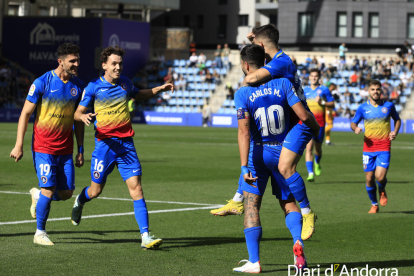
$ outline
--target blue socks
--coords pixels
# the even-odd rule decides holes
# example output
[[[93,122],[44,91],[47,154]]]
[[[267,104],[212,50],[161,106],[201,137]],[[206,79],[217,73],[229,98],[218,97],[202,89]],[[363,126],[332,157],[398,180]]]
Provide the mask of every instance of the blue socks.
[[[249,261],[253,263],[257,263],[260,259],[259,254],[259,248],[260,242],[262,235],[262,228],[261,226],[259,227],[253,227],[244,229],[245,236],[247,248],[249,256]]]
[[[301,238],[302,224],[301,219],[302,221],[302,216],[300,213],[296,212],[291,212],[285,217],[285,221],[286,225],[290,232],[293,238],[293,243],[295,243],[298,239],[303,245],[303,241]]]
[[[83,205],[84,204],[87,202],[89,202],[91,199],[88,194],[88,189],[91,187],[89,186],[83,189],[79,195],[78,199],[79,203]]]
[[[304,182],[302,178],[299,174],[299,173],[295,172],[292,176],[287,179],[286,180],[287,184],[288,184],[291,191],[295,198],[299,203],[301,208],[305,208],[309,205],[309,201],[307,196],[306,189]]]
[[[319,164],[322,157],[323,156],[319,156],[315,154],[314,157],[315,155],[315,161],[318,165]]]
[[[306,164],[306,168],[307,166],[308,173],[314,173],[313,168],[313,161],[307,161]]]
[[[45,231],[45,227],[47,219],[49,214],[50,208],[50,206],[52,199],[47,197],[40,193],[38,202],[37,203],[36,209],[37,229],[40,230]]]
[[[149,231],[148,229],[149,225],[148,218],[148,212],[145,200],[144,198],[139,200],[134,200],[134,207],[135,217],[139,227],[140,231],[141,235],[142,234]]]
[[[370,187],[366,186],[366,189],[369,197],[373,205],[378,205],[377,197],[376,192],[376,186],[372,187]]]
[[[379,191],[383,192],[385,189],[387,183],[387,179],[385,179],[385,183],[383,184],[382,184],[377,181],[376,182],[378,186]]]

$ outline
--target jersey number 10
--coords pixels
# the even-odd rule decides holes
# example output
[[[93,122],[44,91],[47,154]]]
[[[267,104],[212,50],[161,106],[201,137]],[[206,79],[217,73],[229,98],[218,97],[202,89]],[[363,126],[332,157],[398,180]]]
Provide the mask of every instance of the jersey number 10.
[[[284,111],[281,105],[272,105],[266,109],[262,107],[256,110],[254,114],[254,118],[260,120],[261,132],[262,136],[269,136],[269,131],[273,135],[277,135],[283,133],[285,129],[285,124]],[[278,121],[278,127],[276,127],[275,119],[279,120]],[[276,113],[276,119],[275,116],[275,111]]]

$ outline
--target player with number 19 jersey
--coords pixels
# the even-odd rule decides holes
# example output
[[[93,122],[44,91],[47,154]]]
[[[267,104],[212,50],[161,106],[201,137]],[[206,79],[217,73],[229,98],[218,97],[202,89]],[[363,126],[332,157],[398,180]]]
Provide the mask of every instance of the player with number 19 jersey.
[[[134,132],[132,128],[128,106],[128,100],[132,97],[134,98],[139,91],[131,82],[128,78],[121,76],[116,83],[109,83],[103,76],[90,82],[84,91],[80,105],[86,107],[94,100],[94,110],[97,114],[96,119],[94,124],[96,132],[95,137],[95,149],[92,155],[91,166],[91,177],[94,182],[100,184],[104,183],[116,164],[124,181],[133,176],[142,175],[141,169],[141,165],[138,158],[133,141]]]
[[[250,124],[251,142],[249,156],[248,167],[254,177],[258,177],[256,188],[247,184],[243,180],[242,187],[243,191],[259,195],[263,195],[266,187],[269,175],[272,177],[272,183],[273,193],[278,199],[285,200],[289,199],[293,197],[286,182],[277,169],[279,157],[283,142],[289,130],[291,111],[290,107],[301,101],[297,96],[294,88],[289,80],[283,78],[281,79],[275,79],[256,87],[243,87],[238,90],[235,95],[235,102],[238,119],[244,119],[249,118]]]

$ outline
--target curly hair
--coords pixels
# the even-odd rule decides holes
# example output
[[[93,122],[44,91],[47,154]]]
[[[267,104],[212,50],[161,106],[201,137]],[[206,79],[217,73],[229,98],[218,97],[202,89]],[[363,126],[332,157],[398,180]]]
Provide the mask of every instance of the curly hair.
[[[63,58],[70,54],[75,55],[79,55],[80,51],[80,47],[78,45],[71,43],[64,43],[58,46],[57,53],[59,58]]]
[[[113,54],[123,57],[125,54],[125,50],[120,47],[117,45],[114,47],[110,46],[105,49],[101,52],[101,54],[100,58],[102,63],[106,63],[108,59],[109,56]]]

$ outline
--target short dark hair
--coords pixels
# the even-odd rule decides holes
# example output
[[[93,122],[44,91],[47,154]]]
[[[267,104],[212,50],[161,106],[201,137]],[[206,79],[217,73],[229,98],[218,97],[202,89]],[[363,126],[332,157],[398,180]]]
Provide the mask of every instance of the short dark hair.
[[[371,80],[368,84],[368,88],[372,86],[373,85],[377,85],[381,88],[382,87],[382,83],[378,80]]]
[[[329,87],[332,86],[336,88],[338,86],[334,83],[330,83]]]
[[[310,68],[309,75],[314,72],[317,72],[318,73],[318,77],[321,77],[321,71],[320,70],[316,68],[312,68],[311,70]]]
[[[125,56],[125,50],[120,47],[117,45],[114,47],[110,46],[105,49],[101,52],[101,54],[100,58],[102,63],[106,63],[108,59],[109,56],[113,54],[123,57],[124,54]]]
[[[263,37],[267,38],[276,45],[278,45],[279,39],[279,31],[274,24],[268,24],[258,27],[254,27],[252,31],[256,38],[257,37]]]
[[[258,68],[262,67],[264,65],[265,57],[265,53],[264,49],[260,46],[258,45],[252,44],[246,46],[241,50],[240,55],[242,60],[246,62],[250,65],[254,65]]]
[[[57,49],[58,58],[64,58],[68,55],[72,54],[73,55],[79,55],[80,51],[80,47],[78,45],[71,43],[64,43],[60,45],[59,46]]]

